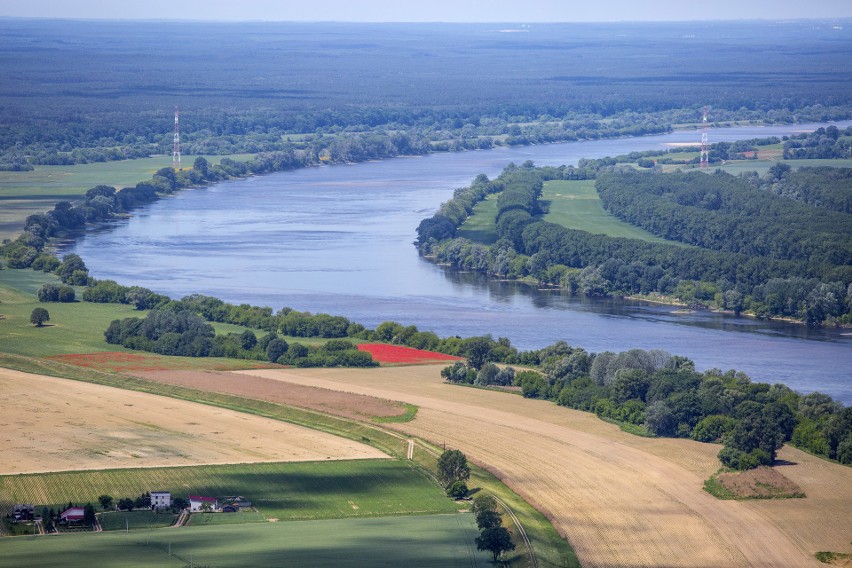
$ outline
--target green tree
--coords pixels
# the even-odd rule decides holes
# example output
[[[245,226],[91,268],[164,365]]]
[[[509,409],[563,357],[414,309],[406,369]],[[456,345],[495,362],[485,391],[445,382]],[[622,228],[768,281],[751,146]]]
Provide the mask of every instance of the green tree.
[[[465,454],[458,450],[445,450],[439,459],[437,465],[438,481],[446,488],[448,488],[458,481],[465,482],[469,479],[470,471],[468,463]]]
[[[497,501],[491,494],[483,494],[477,496],[473,501],[472,511],[476,516],[481,511],[487,511],[485,510],[496,511],[497,509]]]
[[[118,509],[126,511],[132,511],[134,507],[135,503],[133,499],[124,497],[120,499],[118,503]]]
[[[469,491],[468,487],[464,481],[455,481],[447,490],[447,495],[454,499],[463,499],[468,495]]]
[[[482,531],[480,536],[475,539],[478,550],[489,551],[493,554],[493,561],[496,563],[499,556],[505,552],[514,550],[515,546],[507,529],[501,526],[488,528]]]
[[[42,327],[50,318],[48,311],[43,308],[39,307],[34,309],[31,314],[30,321],[34,326],[38,327]]]
[[[84,523],[90,526],[94,526],[96,522],[96,515],[94,507],[91,503],[87,503],[84,507]]]
[[[476,519],[477,525],[481,531],[482,530],[502,526],[502,517],[499,512],[493,509],[485,509],[476,513]]]
[[[265,350],[268,360],[271,362],[275,362],[288,351],[289,347],[288,343],[280,338],[276,337],[270,340]]]
[[[113,496],[106,494],[98,496],[98,500],[102,508],[102,509],[106,510],[112,507],[113,501]]]

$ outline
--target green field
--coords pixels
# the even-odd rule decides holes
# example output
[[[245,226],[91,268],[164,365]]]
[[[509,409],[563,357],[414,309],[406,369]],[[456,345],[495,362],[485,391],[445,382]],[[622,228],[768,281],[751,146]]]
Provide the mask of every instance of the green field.
[[[109,185],[120,189],[150,179],[157,170],[172,165],[172,156],[166,155],[142,159],[61,166],[35,166],[34,171],[24,172],[0,171],[0,239],[10,238],[19,233],[27,216],[31,214],[51,210],[57,201],[80,199],[88,189],[98,185]],[[225,157],[240,160],[250,159],[251,154],[225,156],[205,156],[211,164],[215,164]],[[183,168],[191,168],[196,156],[182,156]]]
[[[473,541],[478,534],[472,514],[456,514],[444,515],[365,518],[196,527],[129,532],[89,533],[70,535],[0,539],[0,566],[79,567],[167,567],[182,568],[187,566],[242,567],[322,566],[330,568],[389,567],[491,567],[490,554],[476,551]]]
[[[28,269],[1,269],[0,274],[0,315],[4,316],[0,321],[0,348],[2,352],[34,357],[46,357],[65,354],[102,352],[132,352],[122,346],[107,344],[104,340],[104,332],[112,320],[130,317],[144,317],[147,312],[135,310],[132,306],[123,304],[99,304],[79,301],[71,303],[42,303],[37,300],[36,294],[41,285],[47,283],[60,283],[59,278],[54,275]],[[173,362],[181,361],[181,366],[199,367],[226,366],[236,368],[247,368],[252,362],[232,360],[208,359],[206,363],[179,357],[164,357],[146,353],[147,356]],[[50,317],[48,324],[41,328],[34,327],[29,320],[31,312],[35,307],[42,307],[48,310]],[[217,334],[242,333],[247,327],[223,323],[212,323]],[[285,337],[288,342],[300,342],[306,345],[326,343],[328,339]],[[78,300],[82,297],[84,287],[76,287]],[[265,331],[252,329],[259,338]]]
[[[111,511],[98,514],[98,519],[103,531],[152,529],[166,527],[172,525],[177,517],[177,515],[170,513],[160,513],[152,511],[134,511],[130,512],[122,511]],[[93,505],[98,508],[97,500]]]
[[[251,501],[257,510],[267,518],[286,520],[449,513],[458,508],[422,470],[403,460],[352,460],[338,461],[192,466],[182,467],[127,469],[0,476],[0,513],[6,514],[15,503],[34,503],[39,510],[44,506],[59,508],[70,501],[77,504],[96,503],[99,495],[110,494],[116,501],[124,496],[134,498],[147,491],[170,491],[173,495],[186,497],[190,494],[216,496],[241,495]]]
[[[498,212],[497,205],[497,195],[489,195],[486,199],[477,204],[474,209],[473,214],[458,228],[457,237],[465,238],[477,243],[489,245],[497,241],[498,239],[495,220]]]
[[[541,200],[549,203],[549,212],[544,216],[545,220],[572,229],[616,237],[621,237],[659,243],[680,244],[660,238],[644,230],[618,219],[603,209],[594,187],[594,180],[575,181],[571,180],[554,180],[545,183]]]

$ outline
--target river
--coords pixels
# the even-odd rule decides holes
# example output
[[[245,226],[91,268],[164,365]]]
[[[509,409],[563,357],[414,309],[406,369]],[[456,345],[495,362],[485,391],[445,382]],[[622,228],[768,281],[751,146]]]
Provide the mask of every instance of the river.
[[[852,405],[852,333],[835,330],[810,330],[800,326],[704,312],[681,314],[669,307],[613,300],[593,300],[453,272],[420,259],[413,244],[417,224],[451,196],[454,188],[468,185],[479,172],[494,178],[509,162],[532,160],[538,165],[576,164],[580,158],[595,158],[666,147],[669,143],[697,141],[696,131],[634,138],[578,142],[390,159],[376,162],[309,168],[226,182],[177,194],[134,212],[133,216],[87,232],[67,249],[81,255],[95,277],[145,287],[175,297],[198,292],[228,301],[342,315],[371,327],[389,319],[443,335],[508,337],[520,349],[541,348],[560,339],[593,352],[633,349],[661,349],[693,359],[698,368],[738,369],[758,381],[785,384],[801,392],[821,391]],[[708,131],[712,142],[789,134],[821,125],[794,126],[721,128]]]

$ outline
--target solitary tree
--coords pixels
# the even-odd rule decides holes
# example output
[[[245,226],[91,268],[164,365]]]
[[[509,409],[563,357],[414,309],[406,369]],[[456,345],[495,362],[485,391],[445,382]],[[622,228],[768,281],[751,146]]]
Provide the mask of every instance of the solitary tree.
[[[440,457],[438,461],[437,468],[439,482],[447,489],[457,482],[465,482],[469,479],[470,471],[466,456],[459,450],[446,450]]]
[[[98,496],[98,500],[103,509],[106,510],[112,507],[113,501],[113,497],[107,494]]]
[[[38,327],[42,327],[45,322],[49,321],[50,317],[48,311],[43,308],[39,307],[34,309],[31,314],[30,321],[34,326]]]
[[[499,556],[504,552],[514,550],[515,546],[507,529],[501,526],[483,529],[481,535],[475,539],[478,550],[485,550],[490,551],[493,555],[493,561],[496,563]]]

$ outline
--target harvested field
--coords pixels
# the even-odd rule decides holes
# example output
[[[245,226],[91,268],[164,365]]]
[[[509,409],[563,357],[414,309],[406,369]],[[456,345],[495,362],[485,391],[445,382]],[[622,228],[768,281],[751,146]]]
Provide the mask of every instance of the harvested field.
[[[254,376],[237,376],[232,373],[209,371],[151,371],[131,373],[135,376],[154,381],[208,391],[267,401],[336,415],[359,420],[368,420],[375,417],[386,418],[401,416],[407,411],[404,403],[375,397],[341,391],[287,383],[271,379]]]
[[[253,361],[218,358],[203,358],[177,357],[146,353],[110,352],[95,352],[97,353],[65,354],[52,356],[47,358],[80,367],[122,373],[127,373],[141,371],[201,369],[208,370],[233,370],[257,368],[268,368],[273,365],[265,363]]]
[[[720,501],[702,490],[703,481],[717,470],[719,446],[675,439],[653,439],[631,436],[589,414],[503,393],[446,385],[435,366],[408,367],[365,370],[303,369],[241,371],[292,383],[338,389],[409,402],[420,407],[416,420],[392,428],[464,451],[471,459],[497,473],[505,483],[548,515],[561,533],[569,538],[583,566],[714,567],[741,566],[821,566],[814,556],[818,550],[852,553],[849,517],[852,506],[852,469],[827,462],[791,448],[781,450],[782,473],[806,492],[807,499],[736,501]]]
[[[0,451],[3,457],[0,474],[133,467],[366,458],[388,457],[374,448],[327,434],[278,421],[185,401],[64,379],[41,376],[0,368]]]
[[[445,363],[449,361],[460,361],[464,358],[436,352],[422,350],[404,346],[383,344],[357,344],[358,351],[364,351],[370,353],[375,361],[380,363],[399,364],[421,364],[434,362]]]

